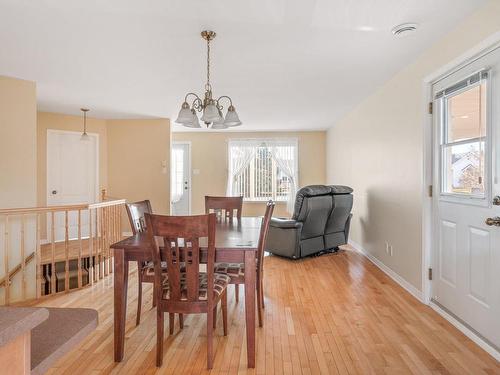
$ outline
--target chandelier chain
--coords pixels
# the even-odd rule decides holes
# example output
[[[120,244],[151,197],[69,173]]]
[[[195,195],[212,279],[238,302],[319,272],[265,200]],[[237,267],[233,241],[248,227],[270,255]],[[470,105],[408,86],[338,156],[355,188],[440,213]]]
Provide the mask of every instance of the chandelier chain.
[[[210,37],[207,41],[207,85],[206,89],[211,90],[210,81]]]

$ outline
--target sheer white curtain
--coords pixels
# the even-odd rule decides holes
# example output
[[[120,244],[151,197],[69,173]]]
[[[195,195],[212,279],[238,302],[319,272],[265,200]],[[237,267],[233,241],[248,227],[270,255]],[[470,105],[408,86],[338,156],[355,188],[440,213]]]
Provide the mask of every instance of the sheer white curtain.
[[[287,198],[287,212],[293,213],[296,193],[298,184],[297,157],[297,144],[295,141],[295,147],[290,147],[290,143],[289,141],[285,143],[278,141],[265,141],[266,146],[270,152],[278,167],[286,176],[290,182],[290,189]]]
[[[228,173],[227,190],[226,195],[228,196],[232,195],[232,186],[236,179],[239,174],[248,166],[255,155],[256,151],[257,142],[250,140],[240,140],[236,141],[229,141],[228,150],[229,154],[228,161]]]

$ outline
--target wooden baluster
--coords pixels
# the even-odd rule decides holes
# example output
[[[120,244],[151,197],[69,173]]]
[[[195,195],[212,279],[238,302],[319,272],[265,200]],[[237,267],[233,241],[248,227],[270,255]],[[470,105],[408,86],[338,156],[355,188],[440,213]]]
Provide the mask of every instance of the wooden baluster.
[[[113,215],[113,243],[118,242],[117,229],[117,218],[118,206],[114,206]],[[113,250],[110,250],[111,254],[111,272],[115,271],[114,270],[114,257],[112,251]]]
[[[10,250],[9,245],[10,247],[9,234],[9,217],[7,214],[5,217],[5,226],[4,230],[5,236],[4,241],[5,239],[4,254],[4,269],[5,274],[4,281],[5,279],[4,286],[4,304],[9,306],[10,296],[10,288],[9,265],[9,254]]]
[[[108,207],[103,207],[102,210],[103,217],[102,220],[102,224],[103,232],[102,236],[103,242],[103,250],[104,272],[104,276],[108,276],[108,266],[107,245],[107,229],[108,211]]]
[[[26,262],[25,255],[25,215],[21,215],[21,237],[20,246],[21,264],[22,280],[21,278],[22,294],[22,300],[24,301],[26,298],[26,282],[25,265],[26,267],[25,260]]]
[[[36,266],[36,298],[40,298],[42,294],[41,290],[42,280],[42,268],[43,268],[41,260],[41,240],[40,215],[38,212],[36,215],[36,247],[35,251],[36,251],[35,257],[36,261],[35,268]]]
[[[69,277],[69,234],[68,221],[69,223],[68,216],[68,212],[66,209],[65,214],[65,239],[64,243],[65,249],[65,292],[68,292],[70,283]]]
[[[119,236],[120,241],[122,238],[122,215],[121,213],[124,206],[125,205],[120,205],[120,211],[118,216]]]
[[[111,207],[108,207],[108,212],[107,216],[108,218],[107,239],[107,243],[106,247],[108,262],[108,274],[111,273],[111,265],[110,250],[110,246],[112,242],[112,212],[113,206],[109,206]]]
[[[92,286],[93,285],[95,276],[94,255],[94,240],[92,222],[92,209],[89,208],[89,241],[88,239],[89,245],[89,256],[90,254],[89,263],[89,282]]]
[[[51,281],[50,294],[55,294],[56,292],[56,286],[55,265],[55,212],[51,210]]]
[[[102,277],[102,223],[102,208],[97,208],[96,215],[96,225],[97,249],[98,253],[97,257],[98,271],[98,279],[100,280]]]
[[[81,288],[83,284],[82,275],[82,265],[81,261],[82,257],[82,249],[83,245],[82,243],[81,222],[81,211],[79,208],[78,213],[78,217],[77,221],[78,229],[78,244],[79,242],[78,259],[77,263],[78,271],[78,288]]]

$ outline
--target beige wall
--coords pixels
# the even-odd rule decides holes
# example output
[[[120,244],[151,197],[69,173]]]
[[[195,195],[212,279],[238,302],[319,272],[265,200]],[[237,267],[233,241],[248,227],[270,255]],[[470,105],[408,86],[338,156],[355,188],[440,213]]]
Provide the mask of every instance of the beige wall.
[[[329,130],[327,137],[327,182],[351,185],[354,189],[355,205],[350,238],[421,291],[422,226],[423,150],[424,101],[423,92],[423,79],[476,45],[487,37],[500,30],[500,1],[491,1],[474,14],[463,21],[456,29],[432,46],[412,64],[401,71]],[[385,240],[393,246],[393,257],[385,253]]]
[[[38,149],[38,179],[38,206],[45,206],[47,199],[46,183],[47,143],[47,129],[53,129],[69,131],[82,132],[83,124],[81,116],[73,116],[54,113],[38,112],[37,126],[38,134]],[[107,134],[106,120],[99,119],[87,118],[87,131],[90,133],[96,133],[99,137],[99,190],[103,188],[107,188],[108,169]]]
[[[33,82],[0,76],[0,208],[28,207],[36,205],[37,174],[36,153],[36,116],[36,86]]]
[[[161,214],[168,214],[170,210],[170,178],[169,174],[170,154],[170,123],[168,119],[156,119],[152,120],[107,120],[108,158],[108,194],[113,197],[124,198],[128,201],[136,201],[146,199],[150,199],[155,212]],[[131,231],[128,221],[124,215],[123,231]],[[163,171],[162,163],[167,166]]]
[[[201,173],[192,176],[192,214],[204,213],[204,195],[225,195],[227,180],[227,141],[232,138],[288,138],[293,137],[298,139],[299,167],[299,185],[303,186],[311,184],[325,184],[325,146],[326,132],[266,132],[236,133],[218,132],[214,133],[176,132],[172,134],[172,141],[190,141],[192,149],[192,169],[198,169]],[[263,203],[244,203],[243,215],[250,216],[262,215],[265,210]],[[275,210],[274,216],[290,216],[286,211],[286,204],[278,203]]]
[[[36,108],[36,86],[34,82],[0,76],[0,208],[11,208],[36,206],[37,194],[37,166],[36,121],[37,117]],[[21,262],[21,243],[24,243],[24,251],[26,256],[35,250],[36,222],[33,216],[27,215],[24,219],[24,242],[21,241],[21,218],[10,216],[7,228],[5,217],[0,217],[0,278],[5,277],[4,255],[7,250],[5,238],[5,233],[9,232],[8,250],[8,268],[12,269]],[[19,273],[11,279],[10,290],[10,296],[11,302],[19,301],[22,297],[23,285],[22,275]],[[27,299],[35,295],[35,271],[34,262],[30,262],[26,268],[27,276],[25,285]],[[5,288],[0,288],[0,304],[4,304]]]

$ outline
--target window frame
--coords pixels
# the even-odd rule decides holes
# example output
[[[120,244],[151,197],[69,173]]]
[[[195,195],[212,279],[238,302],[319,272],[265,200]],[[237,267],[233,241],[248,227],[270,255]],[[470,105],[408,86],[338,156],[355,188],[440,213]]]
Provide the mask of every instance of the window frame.
[[[491,108],[492,102],[491,93],[491,74],[490,70],[482,70],[471,75],[480,74],[481,78],[476,82],[470,84],[448,93],[445,92],[458,84],[456,83],[451,85],[440,93],[435,99],[439,111],[437,117],[439,153],[439,169],[438,173],[439,179],[439,194],[440,200],[454,203],[468,204],[480,206],[488,206],[491,197],[492,183],[490,171],[491,165],[491,143],[492,139],[491,124]],[[455,146],[478,143],[484,141],[484,174],[483,178],[484,188],[484,194],[455,193],[446,191],[445,164],[445,151]],[[485,133],[484,137],[477,137],[463,140],[448,142],[449,119],[448,118],[448,99],[452,98],[476,87],[484,83],[486,84],[486,114]],[[485,74],[485,78],[481,75]]]
[[[234,196],[232,180],[230,183],[229,179],[232,174],[231,169],[231,146],[237,143],[253,143],[252,147],[255,148],[272,144],[277,145],[282,144],[294,147],[294,156],[295,186],[299,187],[299,145],[298,138],[242,138],[238,139],[234,138],[228,140],[227,151],[227,178],[230,189],[229,194]],[[253,172],[248,173],[251,179],[250,185],[251,197],[244,197],[243,200],[246,203],[264,203],[271,199],[279,204],[286,204],[288,199],[288,194],[283,197],[277,197],[276,175],[278,168],[277,164],[274,158],[271,157],[272,165],[272,180],[271,184],[272,188],[272,197],[256,198],[255,196],[253,180],[254,176]],[[255,156],[250,163],[250,169],[255,168]]]

